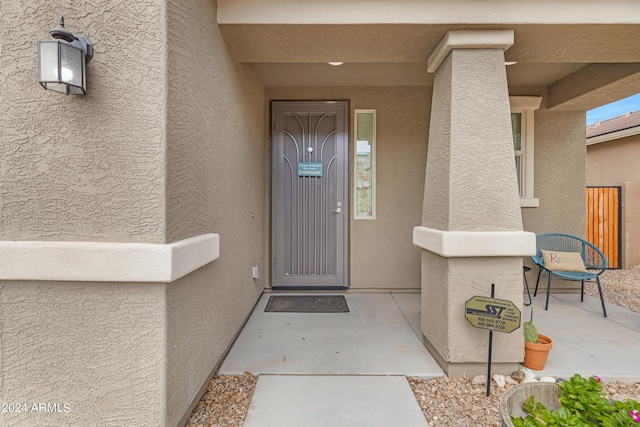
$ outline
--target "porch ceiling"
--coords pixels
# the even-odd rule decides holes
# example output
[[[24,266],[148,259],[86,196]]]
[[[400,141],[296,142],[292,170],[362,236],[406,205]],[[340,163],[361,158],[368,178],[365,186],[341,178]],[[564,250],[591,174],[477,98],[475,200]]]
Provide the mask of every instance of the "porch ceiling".
[[[255,63],[254,67],[267,87],[303,87],[326,86],[432,86],[434,75],[426,72],[426,61],[414,63],[346,63],[338,68],[325,63]],[[564,77],[583,67],[586,64],[542,63],[534,64],[516,64],[507,67],[507,77],[510,85],[516,87],[543,87]]]
[[[448,31],[478,29],[513,29],[515,33],[515,44],[505,52],[505,61],[518,63],[507,68],[507,77],[511,88],[524,88],[528,95],[535,91],[553,101],[548,107],[557,109],[578,110],[592,108],[637,93],[634,77],[640,76],[640,50],[634,48],[634,41],[640,39],[640,24],[591,24],[587,25],[565,24],[468,25],[458,24],[339,24],[225,23],[219,23],[226,41],[238,62],[252,63],[267,87],[336,86],[372,86],[407,85],[430,86],[434,77],[426,72],[426,60]],[[597,63],[597,71],[584,72],[584,66]],[[345,61],[344,66],[334,67],[327,65],[328,61]],[[611,72],[611,77],[602,79],[602,72],[605,76]],[[624,71],[619,70],[620,64],[624,64]]]

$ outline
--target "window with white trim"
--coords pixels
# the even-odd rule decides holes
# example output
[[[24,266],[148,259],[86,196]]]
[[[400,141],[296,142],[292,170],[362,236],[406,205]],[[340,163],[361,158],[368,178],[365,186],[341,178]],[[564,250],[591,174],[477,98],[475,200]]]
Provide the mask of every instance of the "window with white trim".
[[[524,193],[524,179],[523,175],[524,169],[523,164],[524,152],[522,142],[522,126],[523,112],[511,112],[511,120],[513,141],[517,174],[518,184],[520,194],[521,198]]]
[[[354,121],[355,144],[354,169],[354,219],[367,219],[374,220],[376,216],[375,155],[376,121],[376,110],[370,109],[356,109]]]
[[[511,119],[516,167],[517,171],[521,203],[521,207],[539,207],[539,201],[534,195],[534,111],[540,107],[542,97],[524,96],[509,97],[511,110]]]

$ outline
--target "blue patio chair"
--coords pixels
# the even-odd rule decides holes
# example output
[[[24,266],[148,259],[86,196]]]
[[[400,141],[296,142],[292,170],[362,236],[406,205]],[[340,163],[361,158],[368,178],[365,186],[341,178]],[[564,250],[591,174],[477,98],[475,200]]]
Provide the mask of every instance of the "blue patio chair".
[[[584,286],[585,282],[591,282],[595,281],[597,284],[602,306],[604,317],[607,317],[606,309],[599,276],[609,267],[605,256],[596,246],[585,240],[572,235],[556,233],[540,234],[536,239],[537,245],[536,255],[530,258],[539,268],[538,276],[534,293],[534,298],[537,294],[540,277],[543,270],[548,271],[548,280],[545,310],[548,309],[550,291],[552,278],[575,281],[581,281],[581,303],[584,299]],[[549,269],[549,266],[545,266],[541,250],[580,253],[587,272],[573,272]]]

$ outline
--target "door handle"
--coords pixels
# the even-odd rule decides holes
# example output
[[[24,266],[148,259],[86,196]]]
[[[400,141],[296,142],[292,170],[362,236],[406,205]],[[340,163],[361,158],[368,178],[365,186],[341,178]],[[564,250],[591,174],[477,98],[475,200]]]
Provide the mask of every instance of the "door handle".
[[[339,207],[337,208],[332,210],[332,212],[337,213],[341,213],[342,209]]]

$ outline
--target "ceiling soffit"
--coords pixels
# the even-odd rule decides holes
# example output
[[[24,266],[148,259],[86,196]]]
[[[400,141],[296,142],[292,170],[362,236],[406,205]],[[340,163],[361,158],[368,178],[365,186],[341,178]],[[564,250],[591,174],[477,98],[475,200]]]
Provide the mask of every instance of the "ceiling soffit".
[[[635,48],[635,41],[640,39],[640,24],[593,24],[583,25],[549,24],[486,25],[438,24],[222,24],[221,28],[227,43],[238,61],[253,64],[267,86],[293,86],[432,85],[432,76],[426,73],[427,60],[447,32],[459,30],[490,30],[513,29],[515,44],[505,52],[505,61],[518,63],[507,68],[509,85],[532,89],[550,101],[548,108],[567,110],[589,109],[623,97],[635,94],[637,90],[635,68],[640,62],[640,49]],[[594,73],[592,67],[578,74],[586,65],[599,64],[601,72],[614,72],[611,78],[588,80]],[[345,61],[343,67],[327,67],[328,61]],[[620,69],[624,75],[618,78]]]
[[[221,28],[229,45],[238,61],[252,63],[317,63],[337,60],[356,63],[377,62],[387,63],[396,62],[425,62],[448,31],[462,30],[515,29],[515,44],[505,52],[506,61],[516,61],[520,63],[595,63],[640,62],[640,49],[633,48],[634,42],[640,39],[640,25],[457,25],[397,25],[393,24],[323,25],[314,24],[308,25],[222,24]]]

